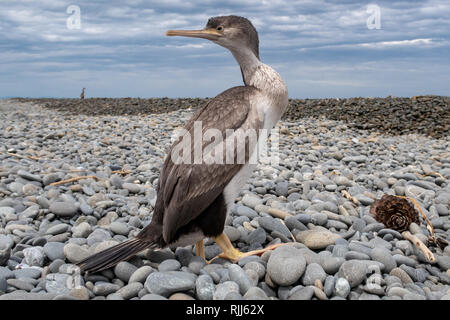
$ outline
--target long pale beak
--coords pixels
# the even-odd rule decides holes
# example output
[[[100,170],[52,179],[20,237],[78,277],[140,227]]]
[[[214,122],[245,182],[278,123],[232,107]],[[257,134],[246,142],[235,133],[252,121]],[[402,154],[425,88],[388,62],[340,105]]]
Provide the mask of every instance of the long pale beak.
[[[166,32],[166,36],[182,36],[189,37],[202,38],[210,40],[216,40],[224,35],[220,32],[214,29],[203,29],[201,30],[169,30]]]

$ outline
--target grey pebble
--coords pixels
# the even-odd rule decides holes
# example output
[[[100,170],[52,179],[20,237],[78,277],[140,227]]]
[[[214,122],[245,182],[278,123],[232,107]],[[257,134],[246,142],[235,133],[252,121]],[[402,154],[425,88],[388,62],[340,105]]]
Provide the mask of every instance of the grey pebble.
[[[296,290],[289,296],[289,300],[311,300],[314,294],[314,289],[312,286],[308,286]]]
[[[390,272],[393,268],[397,267],[397,264],[390,251],[389,250],[382,247],[377,247],[371,250],[371,258],[376,261],[383,263],[387,272]]]
[[[225,299],[228,294],[233,292],[240,295],[240,291],[239,286],[238,284],[232,281],[225,281],[225,282],[218,284],[213,295],[213,300],[225,300]]]
[[[114,273],[116,277],[123,281],[123,282],[128,283],[130,278],[133,274],[138,268],[129,262],[123,261],[117,264],[114,269]]]
[[[137,282],[144,283],[147,278],[151,273],[155,271],[151,266],[142,266],[133,272],[129,279],[129,283]]]
[[[215,289],[214,283],[212,279],[209,275],[201,275],[196,279],[195,286],[196,294],[198,299],[201,300],[213,300]]]
[[[167,271],[165,272],[154,272],[150,274],[146,280],[144,285],[148,292],[160,295],[166,297],[173,293],[186,291],[195,288],[195,282],[197,277],[195,275],[179,271]]]
[[[60,217],[72,217],[78,212],[79,208],[75,203],[71,202],[52,202],[49,207],[49,211]]]
[[[128,300],[132,298],[137,296],[140,290],[142,290],[144,287],[142,283],[138,282],[133,282],[119,289],[117,292],[124,300]]]
[[[292,284],[296,282],[303,274],[305,270],[306,266],[306,260],[298,249],[288,245],[284,245],[279,247],[274,250],[270,256],[267,266],[267,272],[272,280],[277,284],[287,286]]]
[[[233,264],[229,264],[228,268],[230,280],[233,281],[238,284],[240,292],[241,295],[245,295],[246,292],[253,286],[252,282],[246,273],[239,265]]]

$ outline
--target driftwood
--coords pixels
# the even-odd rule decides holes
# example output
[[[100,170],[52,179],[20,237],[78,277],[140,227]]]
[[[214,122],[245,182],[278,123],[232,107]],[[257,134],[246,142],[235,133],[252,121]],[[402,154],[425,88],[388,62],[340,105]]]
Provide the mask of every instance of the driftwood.
[[[359,202],[357,199],[352,196],[345,190],[341,190],[342,195],[349,200],[350,200],[356,204],[360,203]]]
[[[404,231],[402,234],[405,239],[410,241],[411,242],[420,250],[421,250],[429,262],[435,262],[436,260],[433,254],[421,240],[416,236],[412,234],[408,231]]]
[[[79,180],[92,178],[98,180],[100,180],[101,179],[96,176],[91,175],[89,176],[80,176],[69,179],[56,182],[50,184],[50,186],[55,186],[64,184],[77,181]]]
[[[284,219],[289,216],[292,216],[292,214],[290,214],[281,210],[274,208],[269,208],[268,211],[268,213],[274,217],[282,219]]]

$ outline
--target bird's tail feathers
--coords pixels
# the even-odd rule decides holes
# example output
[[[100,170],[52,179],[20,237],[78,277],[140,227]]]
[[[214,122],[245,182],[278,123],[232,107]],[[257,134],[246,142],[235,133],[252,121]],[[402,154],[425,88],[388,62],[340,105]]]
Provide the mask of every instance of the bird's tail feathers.
[[[129,259],[140,252],[146,249],[155,247],[154,243],[143,241],[139,239],[132,239],[123,242],[112,247],[104,250],[89,257],[77,263],[80,268],[82,272],[89,272],[93,273],[107,269],[114,266],[120,262],[125,261]]]

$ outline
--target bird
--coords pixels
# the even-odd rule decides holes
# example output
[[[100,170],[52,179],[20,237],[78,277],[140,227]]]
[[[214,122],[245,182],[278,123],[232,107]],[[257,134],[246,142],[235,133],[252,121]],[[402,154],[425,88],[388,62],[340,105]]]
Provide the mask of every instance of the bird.
[[[85,97],[85,93],[84,95],[85,91],[85,88],[82,88],[82,91],[80,95],[80,99],[83,100]]]
[[[237,141],[250,130],[271,130],[280,119],[288,104],[288,89],[280,75],[271,67],[261,62],[259,54],[259,34],[249,19],[240,16],[230,15],[209,18],[204,29],[194,30],[168,30],[165,36],[180,36],[206,39],[229,50],[239,65],[244,85],[236,86],[222,92],[197,111],[184,127],[185,133],[174,142],[167,155],[163,164],[157,186],[157,198],[152,217],[151,222],[133,238],[97,253],[79,262],[80,270],[86,272],[97,272],[114,266],[120,262],[127,260],[146,249],[156,250],[181,246],[195,245],[195,253],[205,259],[204,238],[211,238],[223,251],[219,257],[236,262],[243,257],[271,250],[284,243],[269,246],[260,250],[242,252],[235,248],[224,231],[225,220],[241,190],[255,168],[257,164],[250,161],[257,149],[256,144],[261,142],[262,135],[257,135],[257,142],[247,136],[243,138],[243,144],[225,148],[227,141]],[[197,147],[205,148],[209,141],[185,140],[186,134],[193,134],[197,123],[202,125],[202,132],[213,129],[222,134],[233,132],[225,141],[209,142],[216,147],[206,155],[213,157],[223,151],[232,161],[220,162],[192,161],[192,155],[180,158],[191,161],[174,161],[173,155],[175,150],[195,151]],[[220,81],[218,74],[210,75],[212,81]],[[242,151],[246,151],[244,159],[237,161],[241,157]]]

